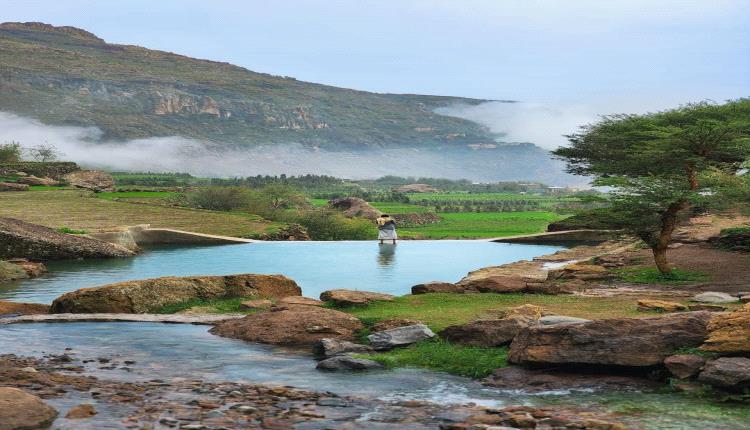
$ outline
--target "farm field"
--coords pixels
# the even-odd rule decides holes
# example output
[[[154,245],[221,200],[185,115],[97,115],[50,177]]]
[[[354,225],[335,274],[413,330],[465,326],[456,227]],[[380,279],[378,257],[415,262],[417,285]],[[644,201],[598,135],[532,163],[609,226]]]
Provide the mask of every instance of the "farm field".
[[[565,217],[551,212],[539,211],[535,212],[466,213],[442,213],[438,215],[444,220],[434,224],[412,227],[404,227],[399,230],[401,238],[427,239],[476,239],[530,234],[543,232],[549,223]]]

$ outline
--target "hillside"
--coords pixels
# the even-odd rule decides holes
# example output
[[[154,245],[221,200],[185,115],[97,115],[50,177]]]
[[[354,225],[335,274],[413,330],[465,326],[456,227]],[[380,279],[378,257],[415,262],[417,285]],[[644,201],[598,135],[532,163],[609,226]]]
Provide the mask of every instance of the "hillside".
[[[294,142],[327,148],[361,148],[404,145],[435,146],[446,144],[457,146],[490,142],[493,138],[484,127],[469,121],[432,113],[434,108],[455,103],[476,104],[482,100],[434,96],[378,94],[304,82],[291,78],[258,73],[226,63],[195,59],[175,54],[134,46],[110,44],[90,33],[73,27],[57,27],[40,23],[0,23],[0,110],[38,119],[48,124],[84,126],[96,126],[104,132],[102,138],[115,140],[174,135],[238,144]]]

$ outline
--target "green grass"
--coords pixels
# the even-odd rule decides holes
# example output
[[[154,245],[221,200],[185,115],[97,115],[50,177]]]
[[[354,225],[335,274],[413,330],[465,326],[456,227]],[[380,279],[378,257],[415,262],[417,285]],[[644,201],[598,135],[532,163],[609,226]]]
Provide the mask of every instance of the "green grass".
[[[529,200],[553,202],[564,201],[575,201],[579,199],[573,197],[569,197],[533,194],[525,194],[506,192],[484,192],[480,193],[462,192],[438,192],[436,193],[423,193],[411,195],[410,198],[413,201],[419,201],[424,200],[432,202],[446,202],[470,200],[481,201],[498,201]]]
[[[405,238],[444,239],[451,238],[464,238],[468,239],[510,236],[543,232],[549,223],[564,218],[552,212],[536,211],[532,212],[473,213],[441,213],[440,217],[444,220],[435,224],[399,229],[399,234]]]
[[[696,282],[710,281],[710,277],[706,273],[695,271],[686,271],[678,269],[673,269],[671,274],[667,275],[661,274],[656,267],[638,267],[632,268],[619,269],[615,271],[620,281],[641,284],[657,284],[678,285]]]
[[[310,203],[317,207],[327,206],[329,200],[327,199],[316,199],[314,198],[309,200],[312,202]]]
[[[363,354],[358,356],[376,361],[389,368],[400,367],[415,367],[426,368],[472,378],[480,378],[490,375],[494,369],[507,366],[507,348],[492,348],[461,346],[437,339],[417,343],[409,347],[396,349],[384,353]]]
[[[251,297],[247,298],[240,298],[218,299],[207,300],[198,298],[175,304],[165,306],[155,311],[158,314],[172,314],[184,311],[196,307],[200,307],[208,313],[224,314],[229,313],[251,313],[255,311],[240,308],[241,303],[255,298]]]
[[[370,202],[371,205],[377,209],[385,213],[392,214],[420,213],[428,212],[432,209],[428,207],[405,203],[385,202]]]
[[[133,198],[143,199],[152,198],[167,198],[172,197],[177,195],[179,193],[173,192],[147,191],[139,191],[135,192],[115,192],[99,193],[95,195],[98,198],[108,200],[122,199]]]
[[[61,227],[57,229],[58,232],[66,234],[80,235],[81,234],[87,234],[88,232],[84,230],[80,230],[72,229],[68,227]]]

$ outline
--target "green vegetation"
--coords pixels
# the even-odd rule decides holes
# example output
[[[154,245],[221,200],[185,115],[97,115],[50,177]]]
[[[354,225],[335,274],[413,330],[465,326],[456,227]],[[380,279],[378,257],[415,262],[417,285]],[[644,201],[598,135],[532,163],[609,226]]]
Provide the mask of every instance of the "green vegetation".
[[[418,343],[406,348],[395,349],[387,352],[357,355],[360,357],[374,360],[389,368],[400,367],[420,367],[472,378],[481,378],[489,375],[496,369],[507,365],[508,348],[490,348],[463,346],[454,344],[438,339]]]
[[[20,161],[22,154],[21,147],[20,143],[14,141],[10,141],[12,142],[0,144],[0,163],[15,163]]]
[[[692,104],[670,110],[642,115],[610,115],[568,137],[571,145],[554,151],[555,155],[567,161],[569,173],[595,177],[595,184],[614,187],[611,197],[611,228],[622,229],[640,238],[651,248],[657,268],[664,275],[669,275],[672,269],[667,260],[667,249],[680,218],[693,210],[717,207],[745,206],[750,192],[750,178],[746,175],[737,175],[750,157],[750,99],[741,99],[720,105],[705,102]]]
[[[710,280],[708,275],[704,273],[695,271],[685,271],[677,269],[673,269],[670,273],[666,274],[661,273],[656,267],[637,267],[633,268],[619,269],[615,271],[619,279],[624,282],[642,284],[657,284],[678,285],[699,282],[704,282]]]
[[[201,311],[209,313],[227,314],[228,313],[251,313],[256,311],[254,310],[241,309],[241,303],[253,298],[236,298],[214,299],[209,300],[196,298],[180,303],[167,305],[155,311],[154,313],[161,314],[173,314],[185,311],[192,308],[201,308]]]
[[[403,237],[431,239],[462,238],[467,239],[498,237],[538,233],[544,231],[548,223],[564,218],[551,212],[509,212],[507,213],[445,213],[439,214],[443,221],[433,224],[399,229],[399,234]]]
[[[68,227],[61,227],[57,229],[58,232],[66,234],[72,234],[76,235],[89,233],[85,230],[80,230],[72,229]]]

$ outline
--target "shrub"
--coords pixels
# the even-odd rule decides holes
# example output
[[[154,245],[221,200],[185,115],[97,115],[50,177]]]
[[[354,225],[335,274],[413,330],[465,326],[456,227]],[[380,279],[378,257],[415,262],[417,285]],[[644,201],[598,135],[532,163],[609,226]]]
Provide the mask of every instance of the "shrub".
[[[0,144],[0,163],[15,163],[20,161],[21,155],[21,147],[19,143],[11,141],[10,143]]]
[[[303,212],[296,220],[299,224],[306,228],[312,240],[370,240],[377,237],[377,230],[373,223],[367,220],[359,218],[347,218],[339,213],[329,209],[321,208],[322,209],[311,210]]]
[[[187,200],[189,205],[194,207],[211,210],[222,211],[232,211],[247,207],[251,201],[250,190],[240,187],[201,187],[187,194]]]

